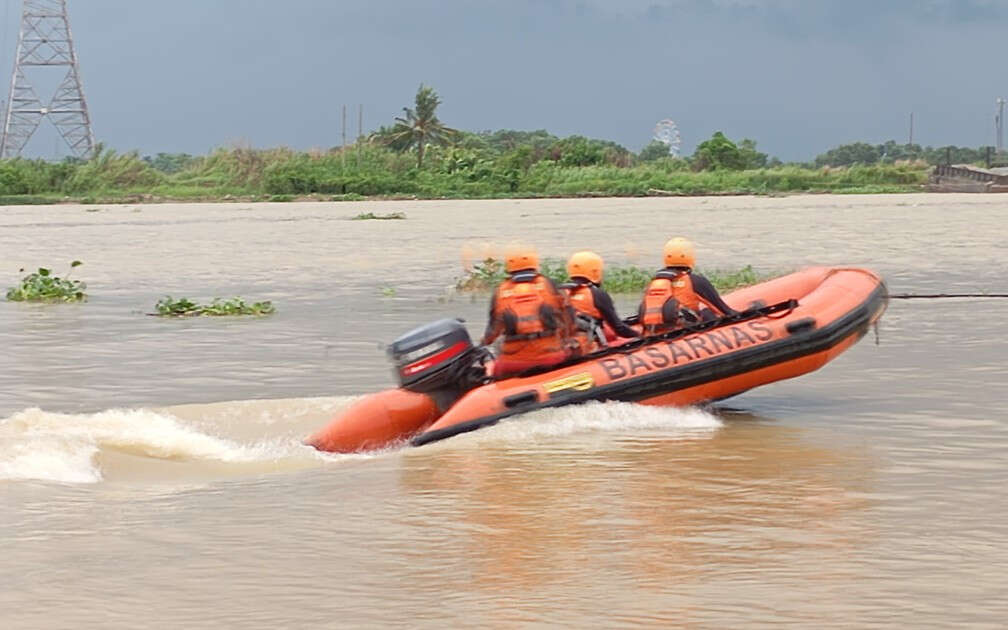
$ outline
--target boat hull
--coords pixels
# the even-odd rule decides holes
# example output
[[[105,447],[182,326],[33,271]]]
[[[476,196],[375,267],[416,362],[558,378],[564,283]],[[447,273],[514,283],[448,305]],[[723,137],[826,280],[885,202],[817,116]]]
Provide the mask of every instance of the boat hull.
[[[306,443],[321,451],[334,452],[355,452],[383,449],[402,441],[429,426],[439,415],[435,401],[427,395],[400,389],[393,389],[366,396],[357,401],[321,430],[307,439]]]
[[[556,369],[491,383],[469,391],[434,421],[416,427],[409,443],[417,446],[488,426],[510,417],[538,409],[605,400],[635,402],[648,405],[682,406],[726,398],[765,384],[802,375],[822,367],[859,340],[881,316],[888,303],[886,286],[879,276],[865,269],[816,267],[727,294],[726,303],[747,314],[739,318],[632,343]],[[357,427],[367,425],[367,419],[343,417],[334,419],[329,431],[351,421]],[[342,441],[341,449],[357,450],[351,442]]]

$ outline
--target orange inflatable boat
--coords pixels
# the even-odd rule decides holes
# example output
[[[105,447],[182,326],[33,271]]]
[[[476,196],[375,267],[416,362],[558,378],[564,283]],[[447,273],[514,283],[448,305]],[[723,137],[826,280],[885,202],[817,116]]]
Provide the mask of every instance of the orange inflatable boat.
[[[388,352],[396,364],[401,387],[361,398],[306,441],[322,451],[351,452],[379,449],[406,442],[416,446],[468,432],[532,410],[602,400],[627,401],[650,405],[687,405],[726,398],[758,386],[814,371],[857,342],[883,314],[889,298],[881,277],[863,268],[812,268],[729,293],[723,297],[739,314],[604,349],[561,365],[497,381],[487,379],[488,350],[474,346],[464,326],[456,320],[442,320],[407,333],[392,343]]]

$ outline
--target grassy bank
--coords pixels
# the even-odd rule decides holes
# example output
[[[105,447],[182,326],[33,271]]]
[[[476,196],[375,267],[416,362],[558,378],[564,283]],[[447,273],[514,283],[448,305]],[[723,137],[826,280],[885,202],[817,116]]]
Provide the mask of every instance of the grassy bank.
[[[618,265],[607,265],[603,279],[602,288],[611,293],[639,293],[644,289],[653,277],[655,270],[631,265]],[[492,258],[488,258],[468,268],[456,284],[456,290],[463,292],[483,292],[490,291],[506,278],[503,262]],[[741,268],[729,270],[711,269],[697,270],[703,275],[721,292],[752,285],[770,279],[774,275],[757,273],[750,265]],[[568,281],[564,260],[546,259],[541,263],[541,272],[558,284]]]
[[[746,170],[691,170],[685,161],[671,158],[615,164],[569,165],[563,160],[529,156],[518,151],[507,154],[460,152],[456,149],[432,149],[423,167],[418,169],[413,156],[380,146],[363,143],[341,151],[297,152],[285,149],[221,149],[209,155],[174,162],[171,172],[154,167],[159,161],[103,150],[91,160],[54,163],[37,160],[14,159],[0,161],[0,204],[79,202],[90,203],[181,201],[288,201],[297,199],[350,200],[369,198],[527,198],[550,197],[816,193],[869,193],[918,191],[926,181],[929,167],[922,163],[813,168],[793,165]]]

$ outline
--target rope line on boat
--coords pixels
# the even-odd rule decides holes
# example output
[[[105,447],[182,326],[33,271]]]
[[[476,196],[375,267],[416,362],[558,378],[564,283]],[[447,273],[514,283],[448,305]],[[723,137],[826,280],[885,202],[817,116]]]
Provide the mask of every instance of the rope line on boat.
[[[667,332],[638,338],[623,344],[604,348],[588,354],[570,358],[562,363],[550,366],[537,366],[519,373],[518,376],[524,377],[554,370],[590,360],[594,360],[617,354],[631,354],[646,345],[650,345],[658,341],[669,341],[729,324],[744,322],[781,313],[790,314],[799,304],[798,300],[789,299],[772,305],[753,306],[743,311],[739,311],[734,314],[700,322]],[[635,315],[623,320],[628,325],[637,324],[639,317]]]

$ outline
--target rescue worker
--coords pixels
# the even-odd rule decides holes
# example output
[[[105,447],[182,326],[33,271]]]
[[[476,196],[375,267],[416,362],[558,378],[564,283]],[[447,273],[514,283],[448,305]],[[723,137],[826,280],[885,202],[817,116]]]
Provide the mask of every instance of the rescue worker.
[[[608,342],[618,337],[633,338],[641,335],[624,323],[617,313],[610,295],[600,287],[603,278],[604,262],[600,255],[590,251],[581,251],[573,254],[566,265],[570,283],[562,286],[566,293],[570,304],[574,312],[575,324],[575,336],[584,354],[607,346]],[[606,324],[614,335],[610,337],[605,329]]]
[[[489,321],[482,341],[483,345],[490,345],[499,337],[503,337],[499,355],[494,363],[494,376],[499,378],[518,373],[531,368],[558,364],[571,356],[574,344],[572,337],[573,325],[570,309],[564,296],[550,279],[539,273],[539,259],[535,251],[529,248],[516,248],[505,256],[505,270],[510,276],[496,288],[491,302]]]
[[[640,321],[646,334],[654,334],[671,330],[685,323],[694,323],[714,319],[719,316],[732,315],[738,313],[725,303],[711,283],[702,275],[694,272],[695,252],[693,243],[681,236],[667,241],[663,249],[665,267],[657,272],[645,291],[639,310]]]

